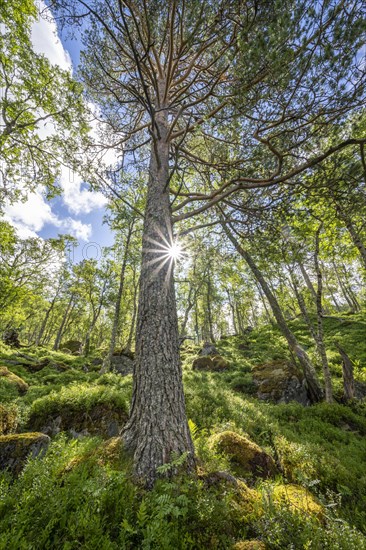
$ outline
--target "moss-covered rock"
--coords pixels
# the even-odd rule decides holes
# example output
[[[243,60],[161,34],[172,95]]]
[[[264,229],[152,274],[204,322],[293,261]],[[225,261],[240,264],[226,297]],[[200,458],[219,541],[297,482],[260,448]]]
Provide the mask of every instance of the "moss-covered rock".
[[[229,368],[229,364],[220,354],[215,356],[200,356],[194,360],[192,366],[193,370],[214,371],[220,372],[225,370]]]
[[[218,451],[228,456],[233,468],[238,474],[266,478],[273,476],[278,472],[273,458],[260,448],[257,444],[243,436],[231,431],[225,431],[212,436],[210,440],[210,445]]]
[[[119,391],[105,386],[97,386],[91,387],[76,384],[63,389],[59,392],[54,392],[33,402],[30,412],[27,429],[42,432],[48,435],[53,436],[62,431],[67,431],[74,437],[89,435],[98,435],[105,438],[109,438],[118,435],[128,417],[128,409],[126,400]]]
[[[199,357],[194,360],[192,366],[193,370],[213,370],[213,363],[211,357],[207,356],[201,356],[203,357]]]
[[[214,370],[220,371],[228,369],[230,366],[229,362],[221,356],[219,355],[212,357],[212,361]]]
[[[0,405],[0,435],[6,435],[12,433],[16,430],[18,421],[18,414],[17,407],[13,405],[3,406],[5,405]]]
[[[82,342],[81,342],[77,340],[68,340],[62,344],[62,348],[65,349],[69,350],[72,354],[76,353],[80,353],[82,346]]]
[[[240,541],[234,544],[234,545],[231,550],[266,550],[267,546],[261,541],[257,540],[247,540],[245,541]]]
[[[16,387],[20,394],[23,394],[27,392],[29,388],[28,384],[21,378],[10,371],[9,371],[7,367],[3,366],[0,366],[0,377],[4,377],[7,381]]]
[[[46,451],[50,442],[50,438],[46,435],[42,433],[23,433],[21,434],[13,434],[0,436],[0,470],[9,470],[12,474],[17,475],[20,473],[23,468],[28,457],[33,457],[42,456]]]
[[[324,509],[314,496],[305,488],[295,484],[291,484],[285,485],[281,484],[279,485],[275,485],[273,489],[272,496],[273,501],[277,504],[281,504],[282,503],[288,506],[294,512],[298,512],[301,514],[307,514],[316,517],[318,520],[323,521],[325,516]]]
[[[309,403],[304,377],[296,367],[290,363],[282,360],[278,360],[253,367],[252,372],[254,381],[257,385],[258,389],[258,398],[279,403],[288,403],[295,400],[303,405],[308,405]]]

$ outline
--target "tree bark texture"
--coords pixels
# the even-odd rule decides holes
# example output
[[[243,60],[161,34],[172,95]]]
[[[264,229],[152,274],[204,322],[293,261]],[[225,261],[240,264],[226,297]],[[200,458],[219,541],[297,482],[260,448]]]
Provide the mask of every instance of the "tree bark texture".
[[[136,358],[133,379],[133,394],[129,420],[122,434],[126,448],[133,453],[135,474],[147,487],[151,487],[159,474],[158,468],[187,452],[186,468],[192,470],[195,464],[194,451],[186,417],[179,349],[179,336],[173,276],[173,259],[166,256],[167,243],[172,243],[172,220],[168,186],[169,176],[169,160],[168,125],[166,111],[161,110],[156,113],[155,122],[157,133],[152,142],[148,187],[143,233],[143,242],[136,340]]]

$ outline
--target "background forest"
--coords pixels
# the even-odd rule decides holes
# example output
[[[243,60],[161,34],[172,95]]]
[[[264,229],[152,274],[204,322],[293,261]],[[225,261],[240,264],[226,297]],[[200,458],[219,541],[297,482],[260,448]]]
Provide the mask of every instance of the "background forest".
[[[210,2],[75,0],[35,4],[32,0],[12,0],[0,6],[0,214],[0,549],[229,548],[237,549],[366,549],[366,221],[365,6],[358,0],[261,2],[235,0]],[[12,205],[28,205],[35,194],[50,205],[65,195],[65,171],[80,179],[82,192],[98,198],[104,206],[103,222],[114,242],[107,246],[97,239],[75,260],[78,243],[70,219],[56,238],[22,234],[10,214]],[[53,63],[35,48],[32,27],[39,16],[52,23],[64,39],[77,42],[81,61],[72,70]]]

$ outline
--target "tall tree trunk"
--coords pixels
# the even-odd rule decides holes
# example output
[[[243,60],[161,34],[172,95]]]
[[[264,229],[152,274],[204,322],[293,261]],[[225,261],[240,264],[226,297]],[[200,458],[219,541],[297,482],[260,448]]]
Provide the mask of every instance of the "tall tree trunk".
[[[151,487],[158,476],[158,467],[170,462],[176,457],[187,453],[185,467],[191,471],[195,465],[194,450],[186,416],[181,367],[179,355],[179,337],[173,274],[173,259],[166,256],[168,243],[172,244],[172,219],[169,195],[169,153],[167,112],[161,109],[156,112],[155,121],[158,135],[152,138],[147,199],[144,219],[140,286],[136,341],[136,358],[133,376],[133,393],[129,420],[122,434],[126,448],[133,453],[135,474],[139,478],[143,479],[147,487]],[[166,83],[162,83],[162,96]]]
[[[297,358],[303,370],[304,375],[307,382],[309,397],[312,402],[319,402],[322,398],[322,390],[314,367],[305,351],[299,344],[295,336],[289,328],[283,315],[278,302],[275,296],[271,291],[261,272],[250,255],[238,242],[231,232],[227,224],[222,224],[224,230],[230,240],[233,244],[239,254],[244,258],[261,287],[270,305],[279,328],[288,343],[290,349]]]
[[[72,308],[74,297],[74,293],[72,293],[69,300],[67,307],[64,314],[58,331],[56,337],[53,348],[56,352],[59,348],[65,325],[71,308]]]
[[[318,351],[321,358],[324,378],[325,390],[325,398],[328,403],[333,402],[333,396],[331,375],[324,342],[323,319],[323,315],[322,298],[323,288],[322,273],[319,262],[319,256],[320,234],[322,230],[323,224],[322,222],[316,232],[315,241],[315,246],[314,263],[317,276],[317,298],[316,302],[317,320],[317,332],[316,339]]]

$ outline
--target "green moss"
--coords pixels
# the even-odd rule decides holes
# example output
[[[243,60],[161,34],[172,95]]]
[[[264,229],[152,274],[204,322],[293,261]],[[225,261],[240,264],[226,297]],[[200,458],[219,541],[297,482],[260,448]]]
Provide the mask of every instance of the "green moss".
[[[210,440],[211,445],[219,451],[227,455],[234,466],[239,466],[239,470],[261,477],[267,477],[276,474],[276,467],[273,459],[266,453],[255,443],[247,438],[231,431],[225,431],[212,436]]]
[[[18,408],[15,404],[6,406],[0,404],[0,435],[4,435],[9,434],[15,431],[17,427],[18,423]]]
[[[4,377],[10,383],[16,386],[20,394],[21,393],[25,393],[29,388],[28,384],[21,378],[16,375],[10,371],[9,372],[8,368],[4,366],[0,366],[0,377]]]
[[[283,485],[285,484],[274,485],[271,497],[276,504],[281,504],[283,503],[289,506],[291,510],[300,514],[307,514],[315,517],[321,521],[325,521],[325,510],[313,495],[306,489],[298,485],[293,484]]]
[[[257,540],[248,540],[246,541],[240,541],[234,544],[234,545],[231,550],[266,550],[267,546],[261,541]]]

